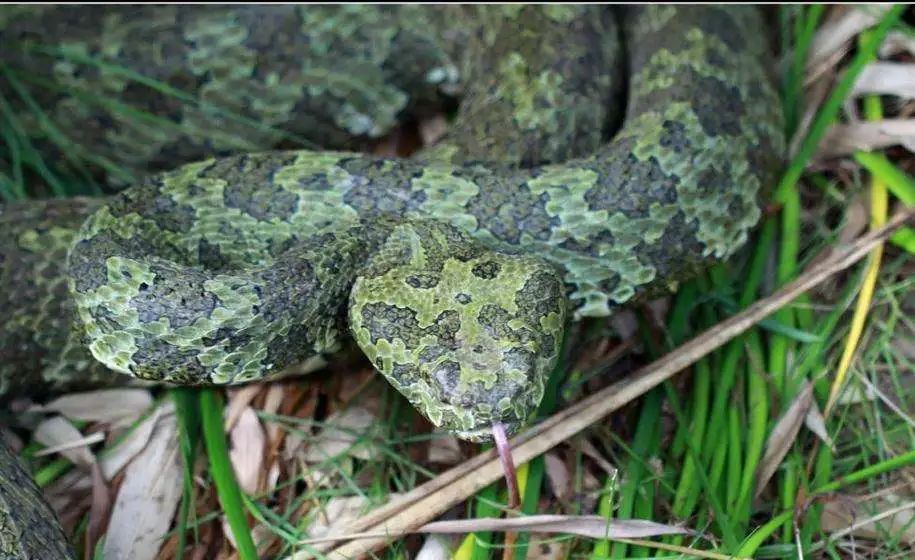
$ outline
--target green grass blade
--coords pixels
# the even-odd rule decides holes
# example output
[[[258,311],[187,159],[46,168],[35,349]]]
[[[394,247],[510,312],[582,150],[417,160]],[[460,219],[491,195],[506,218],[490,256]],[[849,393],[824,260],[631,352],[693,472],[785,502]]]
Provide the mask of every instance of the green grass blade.
[[[816,494],[821,494],[834,491],[846,486],[867,480],[881,474],[904,467],[915,464],[915,450],[911,450],[897,456],[874,464],[844,476],[829,483],[822,485],[813,492]]]
[[[199,392],[199,402],[205,446],[209,458],[211,475],[215,483],[220,502],[235,540],[239,555],[242,560],[256,560],[258,556],[246,518],[241,489],[238,485],[229,457],[223,425],[223,403],[221,395],[216,389],[204,389]]]
[[[178,537],[177,551],[181,555],[186,547],[186,538],[189,525],[193,528],[195,542],[199,541],[197,525],[191,518],[195,510],[194,505],[194,492],[193,485],[194,467],[199,440],[200,426],[200,413],[197,395],[195,390],[188,388],[176,388],[171,391],[171,395],[174,402],[178,421],[179,443],[182,457],[183,473],[182,498],[179,511],[179,517],[176,528]]]
[[[903,171],[891,163],[884,154],[873,152],[856,152],[853,158],[873,175],[886,183],[888,189],[900,200],[908,206],[915,206],[915,181]]]

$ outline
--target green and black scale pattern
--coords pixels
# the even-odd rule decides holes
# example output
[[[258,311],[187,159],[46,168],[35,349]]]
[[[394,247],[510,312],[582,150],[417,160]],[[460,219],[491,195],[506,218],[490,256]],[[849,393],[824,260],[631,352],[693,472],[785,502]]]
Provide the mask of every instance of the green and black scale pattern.
[[[0,59],[8,73],[30,87],[48,122],[24,110],[23,122],[34,143],[63,165],[75,155],[106,171],[111,185],[140,176],[130,187],[109,198],[18,202],[0,207],[1,311],[8,320],[0,333],[0,392],[8,396],[50,392],[124,373],[150,380],[197,384],[224,384],[266,379],[308,358],[334,350],[343,336],[352,335],[376,367],[435,424],[468,439],[485,439],[493,421],[517,430],[539,402],[567,320],[607,315],[637,297],[668,289],[711,260],[726,258],[743,244],[760,215],[757,199],[779,170],[783,148],[778,101],[768,77],[763,22],[754,8],[737,6],[646,6],[618,11],[598,6],[26,6],[0,8]],[[345,151],[264,151],[297,141],[335,150],[355,149],[390,131],[401,118],[420,115],[454,98],[461,102],[446,139],[409,160],[373,157]],[[70,138],[65,150],[47,123]]]
[[[63,7],[13,8],[2,17],[2,38],[20,45],[6,54],[24,67],[55,48],[63,59],[47,68],[44,104],[60,129],[73,132],[76,144],[146,178],[106,201],[18,203],[3,207],[5,273],[5,312],[14,319],[3,333],[6,359],[0,379],[7,394],[67,386],[77,378],[100,374],[96,360],[111,370],[157,381],[227,384],[266,378],[316,354],[331,352],[348,329],[376,366],[436,424],[475,439],[496,419],[516,427],[539,401],[567,319],[606,315],[639,295],[666,289],[711,259],[725,258],[741,245],[759,216],[758,195],[776,170],[782,149],[776,101],[765,70],[761,20],[753,8],[665,6],[628,10],[618,27],[614,12],[596,6],[398,7],[375,6]],[[445,141],[407,161],[336,151],[249,152],[283,140],[235,128],[241,116],[339,147],[387,132],[402,114],[414,114],[450,95],[462,96],[457,119]],[[75,91],[104,93],[138,105],[170,126],[140,126],[123,108],[80,102]],[[628,75],[628,102],[622,127],[603,144],[600,133],[619,118],[612,108],[624,73]],[[189,93],[196,105],[128,77],[132,70]],[[159,174],[151,170],[181,161],[193,162]],[[234,155],[195,162],[206,154],[240,151]],[[72,245],[67,273],[60,269],[63,253]],[[232,108],[233,121],[211,106]],[[77,331],[67,330],[76,305]],[[83,339],[95,360],[80,352]]]

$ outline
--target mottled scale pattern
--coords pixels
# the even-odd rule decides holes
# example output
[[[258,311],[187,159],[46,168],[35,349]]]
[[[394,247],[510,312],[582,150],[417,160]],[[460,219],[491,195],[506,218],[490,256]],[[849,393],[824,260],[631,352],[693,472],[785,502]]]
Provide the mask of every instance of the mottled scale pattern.
[[[778,172],[784,151],[779,103],[770,79],[763,21],[755,7],[651,5],[628,7],[557,5],[21,6],[0,7],[1,92],[37,151],[65,166],[77,154],[101,175],[114,195],[96,199],[21,201],[0,206],[1,311],[8,319],[0,332],[0,396],[49,394],[81,385],[132,378],[186,384],[233,384],[271,378],[306,360],[335,351],[346,336],[354,338],[377,369],[434,424],[469,440],[489,439],[489,426],[500,421],[512,432],[527,422],[540,400],[568,321],[605,316],[640,297],[669,290],[700,267],[735,253],[760,217],[759,198]],[[395,125],[456,102],[458,108],[443,140],[408,159],[374,157],[352,151],[392,131]]]
[[[44,500],[41,492],[17,458],[2,440],[0,443],[0,523],[0,560],[55,560],[75,558],[65,535],[57,521],[55,513]]]

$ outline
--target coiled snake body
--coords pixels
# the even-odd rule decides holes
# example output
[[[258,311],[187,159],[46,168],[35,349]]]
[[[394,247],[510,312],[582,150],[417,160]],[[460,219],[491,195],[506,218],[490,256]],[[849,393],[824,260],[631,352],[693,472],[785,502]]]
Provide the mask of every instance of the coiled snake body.
[[[53,121],[103,162],[113,184],[134,173],[146,177],[111,198],[12,203],[0,209],[4,327],[1,331],[0,391],[7,395],[55,391],[121,372],[152,380],[192,384],[228,384],[268,378],[318,354],[332,351],[348,330],[381,373],[436,425],[469,439],[483,439],[493,421],[517,428],[539,403],[568,319],[606,315],[639,295],[667,288],[709,260],[725,258],[740,246],[759,217],[758,197],[778,168],[783,147],[778,103],[767,75],[762,20],[753,8],[646,6],[617,13],[595,6],[396,7],[358,6],[211,7],[25,7],[0,14],[0,41],[18,41],[3,63],[24,67],[52,51],[59,59],[41,79],[59,85],[36,97]],[[382,135],[404,114],[415,114],[456,94],[462,102],[445,140],[408,160],[333,151],[258,152],[282,142],[286,133],[339,149]],[[117,96],[160,118],[138,126],[118,104],[77,102],[76,90]],[[621,117],[611,101],[621,90],[625,74],[628,96],[623,123],[608,144],[601,135]],[[64,159],[45,127],[35,126],[35,144]],[[27,539],[6,537],[0,522],[0,544],[29,556]],[[101,59],[152,78],[159,86],[94,61]]]

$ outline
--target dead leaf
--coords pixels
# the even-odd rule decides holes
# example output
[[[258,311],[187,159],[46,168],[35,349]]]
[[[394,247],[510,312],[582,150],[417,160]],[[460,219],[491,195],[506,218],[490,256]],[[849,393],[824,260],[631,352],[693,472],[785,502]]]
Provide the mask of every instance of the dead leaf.
[[[878,53],[881,58],[886,58],[900,54],[905,53],[915,56],[915,38],[901,31],[890,31],[879,48]]]
[[[96,544],[103,534],[111,507],[111,494],[104,477],[98,464],[94,464],[91,469],[92,483],[92,493],[84,558],[92,558]]]
[[[618,469],[608,462],[600,452],[587,438],[581,437],[576,437],[574,441],[574,445],[578,450],[591,459],[609,476],[615,477],[618,476]]]
[[[806,427],[818,437],[831,450],[835,451],[835,446],[833,441],[829,435],[825,424],[825,420],[815,400],[812,400],[804,421]]]
[[[837,242],[841,244],[849,243],[863,232],[868,226],[870,219],[870,214],[865,195],[861,194],[852,199],[845,207],[845,218],[837,237]]]
[[[424,119],[419,122],[419,132],[423,146],[430,146],[434,145],[446,134],[448,127],[448,122],[445,114],[434,114],[431,118]]]
[[[346,526],[348,522],[357,519],[369,501],[364,496],[350,496],[348,497],[334,497],[329,500],[318,510],[314,511],[311,523],[305,532],[311,538],[318,538],[334,533],[336,529]]]
[[[259,553],[263,554],[264,550],[270,545],[270,541],[274,536],[270,529],[265,526],[257,523],[250,531],[252,541],[255,543],[255,546]],[[231,528],[225,516],[222,516],[221,521],[223,533],[228,541],[232,548],[237,550],[237,543]]]
[[[915,98],[915,64],[909,63],[885,62],[872,62],[863,69],[856,81],[851,92],[851,96],[859,96],[875,94],[880,95],[892,95],[907,99]]]
[[[88,470],[95,462],[95,457],[87,445],[104,439],[104,435],[100,433],[91,436],[87,438],[66,419],[61,416],[54,416],[41,422],[33,433],[34,440],[44,445],[49,449],[44,452],[49,453],[58,452],[83,470]]]
[[[881,499],[872,504],[866,510],[859,504],[855,504],[850,498],[831,500],[825,503],[821,519],[821,530],[831,534],[830,541],[849,535],[880,542],[888,535],[898,536],[901,541],[910,544],[915,544],[915,502],[895,503],[889,500]]]
[[[611,317],[610,322],[620,339],[626,340],[631,338],[638,332],[638,320],[634,312],[630,309],[623,309],[616,313]]]
[[[858,150],[871,151],[897,145],[901,145],[911,152],[915,152],[915,119],[886,119],[878,121],[862,121],[846,124],[835,125],[828,129],[820,143],[816,157],[820,160],[849,155]]]
[[[179,440],[177,436],[177,418],[173,415],[162,415],[158,420],[148,444],[126,469],[123,481],[117,494],[103,548],[104,558],[108,560],[153,560],[166,537],[182,492],[182,472],[179,456]]]
[[[795,440],[798,432],[813,401],[812,387],[806,380],[791,404],[773,428],[766,443],[765,452],[757,471],[757,483],[755,497],[760,495],[779,466]]]
[[[99,460],[102,472],[107,480],[110,480],[138,454],[146,447],[160,418],[174,414],[174,401],[166,400],[161,404],[145,419],[113,447],[108,449]]]
[[[415,560],[447,560],[452,557],[450,549],[443,541],[442,537],[436,535],[432,535],[426,538],[422,546],[415,556]]]
[[[284,385],[277,383],[273,383],[268,388],[263,408],[263,412],[272,415],[277,414],[285,396]],[[278,422],[265,422],[268,438],[271,443],[271,447],[275,449],[277,439],[280,435],[282,431],[282,427]]]
[[[350,406],[327,417],[322,428],[305,451],[304,457],[307,462],[318,463],[346,454],[352,457],[369,460],[377,453],[365,440],[359,442],[377,420],[376,416],[362,406]]]
[[[877,395],[872,386],[861,387],[857,385],[847,385],[839,396],[836,401],[837,405],[859,404],[866,402],[871,402],[877,399]]]
[[[232,466],[241,489],[249,495],[257,494],[260,474],[263,463],[266,440],[266,435],[254,410],[250,406],[243,409],[230,433],[231,449],[229,453]]]
[[[562,502],[568,500],[572,493],[572,483],[570,473],[564,461],[554,452],[548,452],[544,457],[544,461],[545,471],[553,494]]]
[[[569,557],[569,549],[570,543],[566,540],[557,540],[552,538],[547,534],[532,534],[530,538],[530,543],[525,560],[563,560]]]
[[[246,409],[264,386],[257,384],[252,384],[228,391],[228,401],[225,413],[224,429],[227,433],[231,431],[242,413]]]
[[[459,442],[455,437],[449,434],[442,433],[430,440],[428,448],[427,459],[430,463],[434,463],[448,465],[453,465],[457,463],[462,459],[462,455]]]
[[[151,405],[153,401],[149,391],[142,389],[121,388],[75,393],[62,396],[44,405],[33,405],[29,411],[42,412],[56,412],[74,421],[99,422],[116,427],[128,426],[141,416]]]

